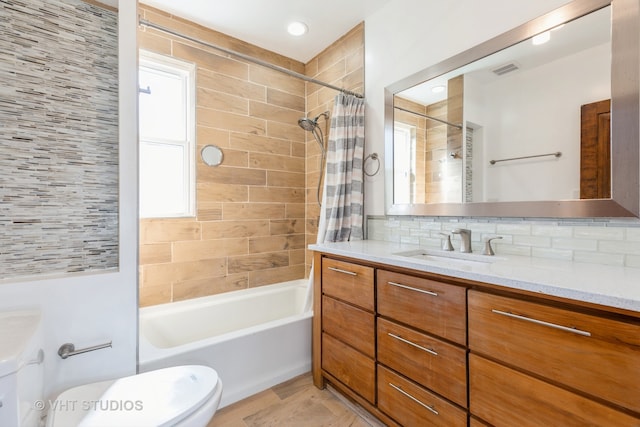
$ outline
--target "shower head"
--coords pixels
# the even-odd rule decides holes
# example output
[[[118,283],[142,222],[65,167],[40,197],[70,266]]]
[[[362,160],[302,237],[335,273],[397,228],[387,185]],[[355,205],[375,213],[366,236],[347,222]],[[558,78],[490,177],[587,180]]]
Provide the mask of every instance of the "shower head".
[[[303,117],[305,118],[300,118],[298,121],[298,125],[303,129],[306,131],[313,131],[317,126],[317,121],[309,118],[307,117]]]
[[[301,118],[297,121],[299,126],[306,131],[310,131],[313,132],[317,128],[318,124],[318,119],[323,116],[327,120],[329,116],[329,111],[325,111],[313,119],[306,117]]]

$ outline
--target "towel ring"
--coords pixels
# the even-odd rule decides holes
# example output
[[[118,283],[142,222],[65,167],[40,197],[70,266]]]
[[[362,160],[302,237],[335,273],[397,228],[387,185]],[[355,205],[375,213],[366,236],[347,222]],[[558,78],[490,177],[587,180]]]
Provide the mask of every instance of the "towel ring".
[[[363,171],[365,175],[369,176],[373,176],[377,174],[379,172],[381,165],[380,159],[377,153],[374,152],[365,157],[364,162],[365,166],[367,161],[367,160],[371,159],[372,160],[376,160],[377,162],[377,166],[374,172],[372,173],[368,173],[364,167]]]

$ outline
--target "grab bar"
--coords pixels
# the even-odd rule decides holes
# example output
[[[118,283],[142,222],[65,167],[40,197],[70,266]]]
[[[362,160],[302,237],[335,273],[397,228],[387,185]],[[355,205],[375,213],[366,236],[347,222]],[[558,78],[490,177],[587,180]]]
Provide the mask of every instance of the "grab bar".
[[[63,359],[80,354],[97,350],[112,347],[112,340],[110,342],[89,347],[82,349],[76,350],[74,344],[70,343],[66,343],[61,346],[58,351],[58,355]]]
[[[550,156],[560,157],[562,154],[561,152],[552,152],[554,153],[549,153],[537,155],[524,156],[520,157],[509,158],[496,160],[490,160],[490,164],[492,165],[496,163],[501,162],[516,160],[524,159],[541,157]]]

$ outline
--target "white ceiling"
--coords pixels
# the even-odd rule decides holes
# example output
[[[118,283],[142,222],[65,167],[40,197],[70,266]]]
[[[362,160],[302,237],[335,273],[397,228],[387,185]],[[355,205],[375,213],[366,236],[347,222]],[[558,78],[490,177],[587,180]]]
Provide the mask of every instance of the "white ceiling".
[[[306,63],[366,18],[391,0],[211,0],[141,0],[140,2],[165,11],[290,58]],[[294,20],[305,22],[309,28],[308,34],[297,37],[290,36],[287,32],[287,25]]]

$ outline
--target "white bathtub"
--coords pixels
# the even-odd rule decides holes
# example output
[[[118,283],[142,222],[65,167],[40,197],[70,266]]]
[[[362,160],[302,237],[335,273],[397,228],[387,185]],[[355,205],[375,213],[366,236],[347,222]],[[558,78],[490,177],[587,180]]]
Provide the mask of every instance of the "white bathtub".
[[[141,308],[139,330],[139,371],[144,372],[160,368],[185,364],[202,364],[213,367],[218,373],[224,386],[220,408],[311,370],[311,331],[312,311],[307,308],[307,280],[298,280],[189,300]]]

